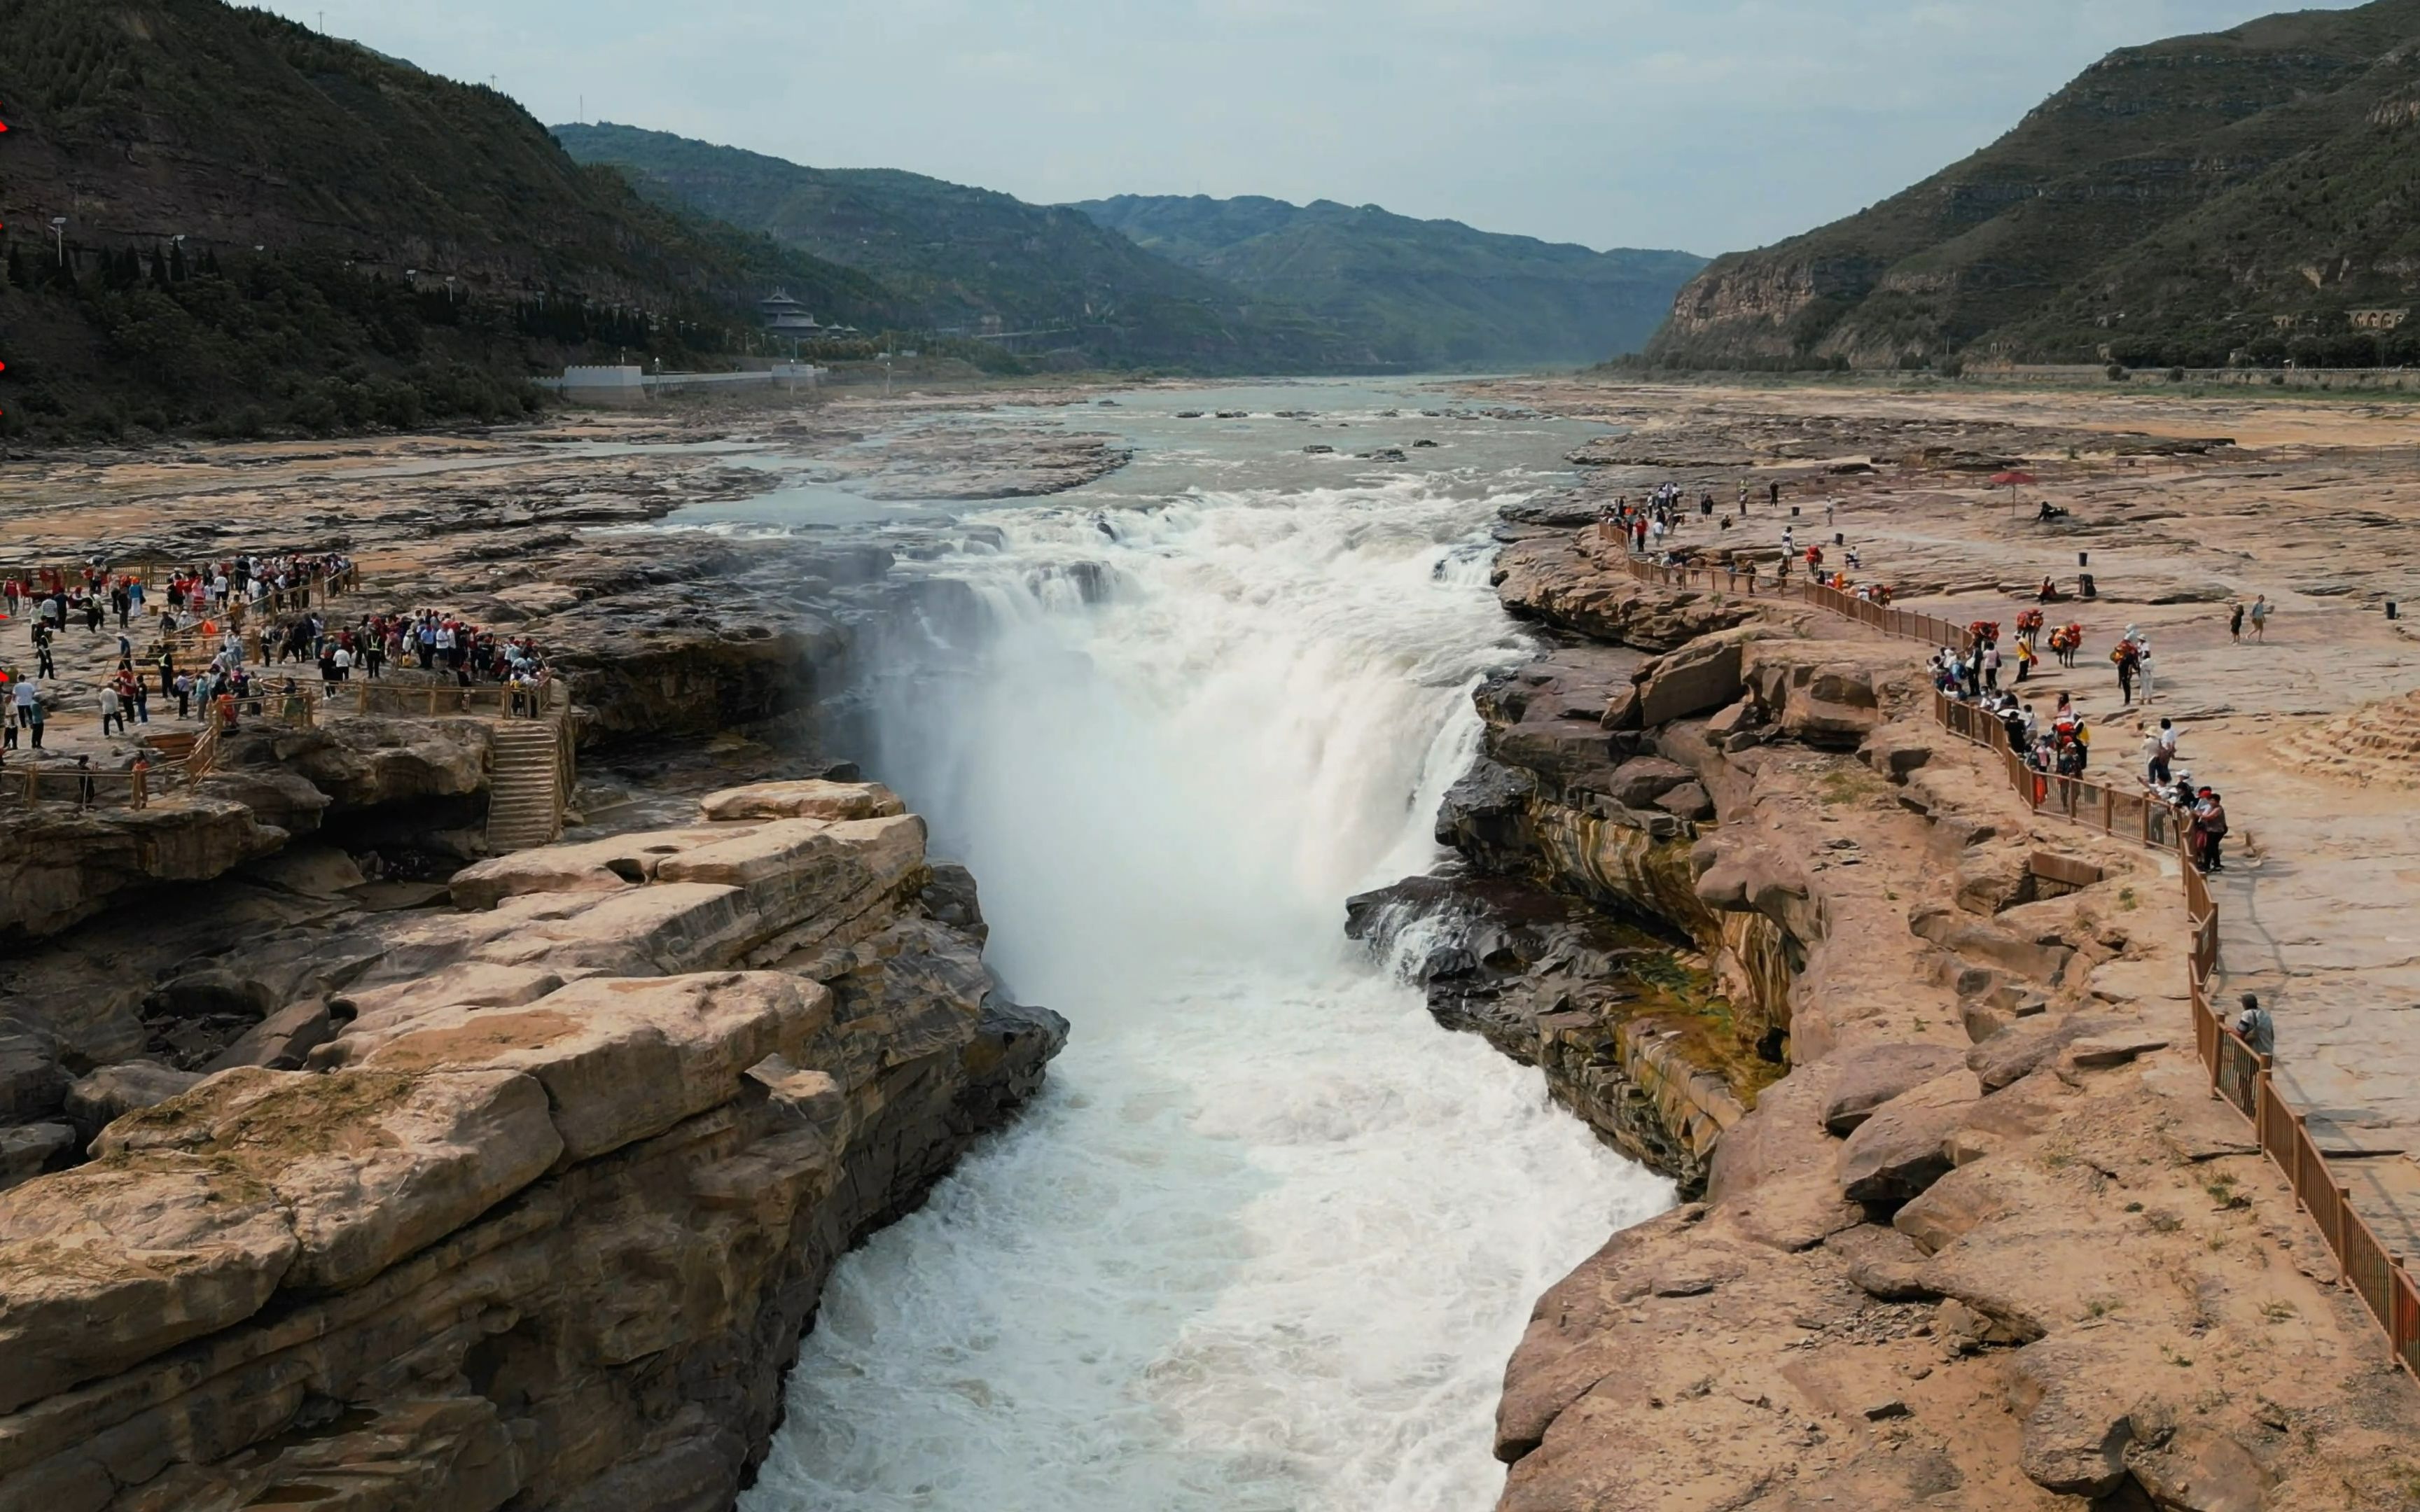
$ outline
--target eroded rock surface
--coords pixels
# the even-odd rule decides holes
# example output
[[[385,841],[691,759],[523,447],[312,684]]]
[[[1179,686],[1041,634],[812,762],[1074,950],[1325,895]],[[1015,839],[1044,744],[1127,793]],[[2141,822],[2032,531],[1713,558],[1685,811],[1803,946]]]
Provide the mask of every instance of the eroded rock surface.
[[[1566,644],[1481,690],[1487,755],[1447,801],[1439,830],[1469,866],[1690,940],[1727,991],[1720,1035],[1686,1042],[1704,1071],[1775,1033],[1788,1073],[1758,1086],[1711,1145],[1701,1202],[1620,1235],[1542,1300],[1508,1371],[1497,1426],[1506,1512],[1652,1506],[1670,1512],[1831,1507],[2175,1505],[2361,1509],[2388,1504],[2420,1399],[2382,1367],[2367,1317],[2335,1287],[2321,1241],[2211,1102],[2175,996],[2186,931],[2173,884],[2144,853],[2024,810],[1988,758],[1932,729],[1914,670],[1922,651],[1788,610],[1721,625],[1699,594],[1656,595],[1592,566],[1589,543],[1536,537],[1508,548],[1502,592],[1560,628],[1622,644]],[[1518,1056],[1524,993],[1559,981],[1498,924],[1431,977],[1431,999],[1475,982],[1470,1024]],[[1681,819],[1664,762],[1684,769],[1712,810]],[[2099,879],[2046,886],[2032,858],[2055,852],[2057,876]],[[1587,916],[1555,920],[1556,939],[1580,937]],[[1582,1017],[1576,994],[1536,1023]]]
[[[195,1072],[114,1069],[61,1088],[30,1036],[13,1096],[34,1112],[60,1098],[76,1117],[112,1116],[85,1164],[0,1189],[0,1506],[115,1508],[301,1504],[373,1507],[685,1507],[727,1504],[778,1416],[778,1382],[830,1265],[858,1234],[910,1207],[966,1145],[1030,1096],[1066,1029],[1055,1014],[1001,1001],[982,964],[972,884],[958,872],[932,915],[922,824],[872,787],[817,798],[867,818],[706,822],[504,858],[460,881],[461,911],[372,917],[346,934],[344,980],[325,995],[272,1006],[273,1062]],[[57,1159],[54,1138],[0,1147],[9,1169]],[[752,813],[795,802],[779,791],[733,800]],[[293,1035],[316,1028],[331,1035],[294,1062]]]

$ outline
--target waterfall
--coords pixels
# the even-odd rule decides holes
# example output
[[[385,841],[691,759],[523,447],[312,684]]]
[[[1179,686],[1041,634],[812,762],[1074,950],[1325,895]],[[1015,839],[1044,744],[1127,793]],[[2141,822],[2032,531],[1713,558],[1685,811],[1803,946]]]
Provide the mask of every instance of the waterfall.
[[[972,611],[902,629],[873,656],[870,767],[933,822],[935,853],[972,866],[994,933],[989,956],[1016,995],[1064,1012],[1075,1035],[1037,1104],[935,1191],[931,1203],[842,1261],[788,1385],[788,1413],[749,1511],[1419,1512],[1488,1508],[1502,1485],[1488,1437],[1501,1370],[1535,1298],[1611,1232],[1668,1204],[1670,1190],[1548,1104],[1539,1075],[1432,1023],[1416,990],[1340,935],[1345,896],[1434,865],[1436,801],[1476,750],[1473,683],[1525,653],[1487,586],[1491,485],[1418,471],[1332,486],[1248,486],[989,511],[966,548],[916,569],[961,583]]]

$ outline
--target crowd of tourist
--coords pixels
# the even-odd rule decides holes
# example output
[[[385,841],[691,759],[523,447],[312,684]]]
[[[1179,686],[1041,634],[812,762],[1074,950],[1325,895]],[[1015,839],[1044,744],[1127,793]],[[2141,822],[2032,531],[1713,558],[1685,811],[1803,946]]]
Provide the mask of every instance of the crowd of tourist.
[[[37,629],[57,633],[81,621],[87,634],[100,634],[112,617],[121,631],[144,609],[146,587],[140,575],[114,571],[95,561],[72,571],[54,567],[14,573],[0,579],[0,605],[12,622],[22,614],[30,618]]]
[[[1967,627],[1962,646],[1941,646],[1930,661],[1931,679],[1939,692],[1975,706],[2005,729],[2009,747],[2035,775],[2035,803],[2046,801],[2054,782],[2070,807],[2091,763],[2093,729],[2069,693],[2061,691],[2047,721],[2014,690],[2030,680],[2047,654],[2062,669],[2074,670],[2086,642],[2085,625],[2073,619],[2053,625],[2043,606],[2064,600],[2055,580],[2046,578],[2035,593],[2036,606],[2018,611],[2005,650],[1999,623],[1980,620]],[[1719,514],[1714,494],[1700,491],[1693,511],[1682,486],[1667,483],[1635,503],[1625,495],[1602,507],[1599,531],[1632,552],[1675,567],[1702,564],[1705,552],[1679,546],[1676,538],[1693,516],[1729,532],[1749,515],[1751,492],[1743,481],[1734,509]],[[2223,871],[2223,843],[2229,827],[2221,795],[2177,767],[2179,732],[2165,717],[2155,729],[2145,725],[2142,784],[2146,796],[2175,810],[2195,862],[2205,872]],[[1823,544],[1800,546],[1794,522],[1783,519],[1776,572],[1784,583],[1802,562],[1807,579],[1871,602],[1890,603],[1888,585],[1856,583],[1847,570],[1828,569]],[[2149,703],[2155,693],[2155,667],[2149,634],[2129,624],[2108,652],[2123,708]],[[2271,609],[2265,596],[2230,610],[2229,636],[2240,641],[2248,620],[2256,640],[2264,635]],[[1733,578],[1758,571],[1754,552],[1733,549],[1723,553]],[[1862,569],[1859,552],[1835,533],[1848,569]],[[1778,513],[1781,486],[1774,482],[1765,492],[1767,505]],[[1825,527],[1836,523],[1836,505],[1824,504]],[[2078,585],[2081,596],[2094,597],[2088,580]]]
[[[1623,495],[1600,508],[1599,528],[1606,539],[1620,541],[1634,555],[1648,557],[1663,566],[1705,566],[1715,548],[1712,544],[1683,546],[1677,538],[1694,512],[1683,489],[1677,484],[1665,483],[1636,503]],[[1802,568],[1808,582],[1877,604],[1890,604],[1893,592],[1885,582],[1859,582],[1853,575],[1863,568],[1859,549],[1836,533],[1835,544],[1842,551],[1842,565],[1827,565],[1826,548],[1819,542],[1799,546],[1794,524],[1785,520],[1780,532],[1780,549],[1772,566],[1776,581],[1785,584]],[[1699,523],[1713,522],[1718,532],[1727,532],[1746,521],[1753,493],[1743,479],[1734,509],[1720,511],[1714,494],[1701,489],[1693,509]],[[1761,554],[1751,548],[1720,548],[1719,561],[1737,587],[1743,579],[1752,590],[1761,568]],[[1782,486],[1776,482],[1766,485],[1767,507],[1778,514]],[[1837,504],[1827,500],[1823,506],[1825,527],[1836,524]]]
[[[2046,615],[2031,608],[2016,617],[2016,671],[2009,687],[2002,687],[1999,624],[1979,621],[1968,626],[1965,649],[1943,645],[1929,660],[1930,675],[1936,691],[1973,706],[2001,725],[2009,747],[2034,775],[2034,803],[2042,804],[2056,791],[2061,807],[2073,810],[2092,756],[2093,729],[2068,691],[2057,692],[2055,707],[2046,721],[2013,687],[2026,681],[2038,660],[2033,645],[2044,633]],[[2223,842],[2229,827],[2221,794],[2178,767],[2180,730],[2165,717],[2156,726],[2143,725],[2140,781],[2148,798],[2173,808],[2182,826],[2189,853],[2204,872],[2223,871]],[[2149,702],[2153,691],[2150,639],[2139,626],[2129,625],[2110,652],[2124,708]],[[2081,624],[2070,623],[2048,630],[2047,641],[2063,667],[2073,668],[2085,636]]]
[[[467,689],[485,685],[504,688],[511,714],[542,714],[553,676],[536,644],[433,609],[338,616],[332,593],[304,590],[355,582],[355,564],[343,553],[246,553],[148,574],[114,569],[104,562],[0,574],[0,611],[27,629],[33,668],[0,661],[0,764],[14,750],[40,751],[60,707],[42,684],[60,678],[56,656],[69,628],[81,623],[85,636],[116,635],[97,649],[104,669],[88,676],[102,738],[122,738],[151,723],[151,699],[175,702],[177,719],[239,729],[247,717],[271,716],[288,723],[310,722],[315,705],[355,681],[379,681],[398,669],[417,669],[418,679]],[[121,770],[147,771],[150,760],[139,745]],[[318,688],[281,668],[317,666]],[[138,651],[135,638],[148,624],[147,648]],[[91,774],[90,755],[81,755],[78,769]],[[82,788],[88,802],[94,778],[85,776]]]

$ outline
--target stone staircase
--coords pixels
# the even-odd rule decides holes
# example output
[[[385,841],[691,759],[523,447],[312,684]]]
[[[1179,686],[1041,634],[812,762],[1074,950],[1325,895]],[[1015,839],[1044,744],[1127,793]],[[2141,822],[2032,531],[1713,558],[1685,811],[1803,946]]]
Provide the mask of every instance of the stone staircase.
[[[490,794],[486,834],[490,852],[498,855],[553,843],[561,835],[567,795],[563,791],[562,726],[557,717],[543,719],[502,721],[495,726],[491,749]]]

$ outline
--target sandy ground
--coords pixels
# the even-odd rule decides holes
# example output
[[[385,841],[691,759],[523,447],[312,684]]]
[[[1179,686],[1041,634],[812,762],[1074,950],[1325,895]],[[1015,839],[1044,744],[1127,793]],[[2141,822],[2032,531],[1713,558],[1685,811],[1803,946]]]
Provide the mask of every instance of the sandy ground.
[[[2166,717],[2181,727],[2183,765],[2226,795],[2234,831],[2226,872],[2213,880],[2224,923],[2219,1001],[2257,989],[2279,1020],[2278,1080],[2333,1152],[2347,1157],[2357,1201],[2393,1247],[2420,1256],[2420,683],[2408,605],[2420,592],[2420,408],[2357,401],[1976,391],[1907,394],[1841,389],[1665,388],[1543,380],[1488,384],[1486,396],[1606,421],[1668,465],[1594,469],[1590,490],[1636,495],[1667,477],[1731,509],[1745,480],[1753,501],[1730,532],[1693,523],[1681,543],[1778,552],[1784,524],[1842,563],[1835,532],[1863,559],[1856,579],[1898,584],[1901,602],[1956,619],[2009,622],[2045,575],[2071,594],[2081,570],[2094,574],[2099,598],[2055,607],[2053,623],[2082,622],[2088,638],[2077,669],[2035,679],[2045,711],[2066,688],[2099,724],[2094,766],[2139,771],[2142,721]],[[2148,707],[2124,707],[2105,654],[2129,625],[2149,634],[2156,683]],[[2229,606],[2264,594],[2276,609],[2264,640],[2229,639]],[[2230,439],[2203,453],[2126,455],[2145,439]],[[2038,486],[1993,488],[1992,464],[2023,466]],[[2031,518],[2043,499],[2071,511],[2056,523]],[[1778,512],[1764,497],[1775,481],[1784,486]]]

